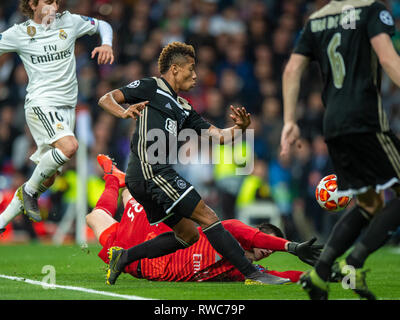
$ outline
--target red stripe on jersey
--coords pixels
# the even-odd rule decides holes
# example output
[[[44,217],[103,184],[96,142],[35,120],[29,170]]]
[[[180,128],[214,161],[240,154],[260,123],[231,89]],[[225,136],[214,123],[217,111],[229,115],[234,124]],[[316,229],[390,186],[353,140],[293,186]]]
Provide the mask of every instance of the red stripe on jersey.
[[[141,264],[142,276],[147,279],[157,281],[200,281],[216,279],[228,279],[235,269],[229,262],[222,258],[213,248],[199,227],[200,239],[195,244],[188,248],[165,256],[153,259],[142,259]],[[108,239],[107,243],[98,255],[107,263],[107,251],[110,246],[120,246],[124,248],[129,248],[155,237],[164,232],[171,231],[169,227],[162,223],[151,227],[147,220],[146,214],[143,208],[133,197],[126,206],[124,213],[117,229]],[[221,222],[224,226],[240,243],[244,249],[250,249],[259,231],[259,230],[246,225],[237,220],[229,220]],[[137,262],[127,267],[125,270],[135,276],[136,272]],[[266,237],[262,237],[265,245],[270,245],[273,241],[265,242]],[[274,243],[276,250],[284,242]]]
[[[109,236],[103,248],[99,253],[99,257],[108,264],[108,257],[107,252],[110,247],[115,246],[119,246],[125,249],[130,248],[158,235],[165,232],[172,231],[169,227],[162,223],[152,226],[149,223],[144,208],[133,198],[128,201],[125,207],[125,209],[120,222],[114,233]]]
[[[167,256],[151,259],[146,259],[142,261],[142,267],[144,264],[144,272],[142,271],[143,277],[149,280],[158,281],[200,281],[209,280],[220,276],[221,275],[234,268],[231,264],[224,259],[219,260],[216,264],[216,257],[220,259],[218,254],[211,246],[203,232],[199,228],[200,237],[198,241],[190,247],[183,250],[180,250]],[[160,272],[159,265],[164,262],[165,268],[164,273]],[[168,259],[168,264],[163,260]]]

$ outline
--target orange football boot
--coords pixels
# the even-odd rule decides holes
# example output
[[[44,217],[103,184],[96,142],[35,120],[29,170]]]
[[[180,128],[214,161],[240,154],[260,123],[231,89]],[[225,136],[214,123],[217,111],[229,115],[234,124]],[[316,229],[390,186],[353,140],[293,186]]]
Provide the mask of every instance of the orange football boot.
[[[116,167],[116,163],[109,156],[102,154],[97,155],[97,160],[99,164],[102,168],[104,172],[103,180],[104,179],[109,175],[112,175],[118,178],[119,183],[119,187],[122,188],[126,186],[125,181],[125,176],[127,175]]]

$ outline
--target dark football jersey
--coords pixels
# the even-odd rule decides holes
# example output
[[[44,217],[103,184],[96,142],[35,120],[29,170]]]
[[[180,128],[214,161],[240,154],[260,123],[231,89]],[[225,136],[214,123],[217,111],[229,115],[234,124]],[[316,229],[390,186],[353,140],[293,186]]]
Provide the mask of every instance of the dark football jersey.
[[[380,92],[381,68],[376,54],[371,46],[370,39],[379,34],[386,33],[392,36],[395,31],[393,18],[382,3],[371,0],[347,0],[343,1],[333,1],[311,15],[303,30],[294,52],[308,57],[312,60],[316,60],[321,68],[324,85],[322,97],[326,109],[324,117],[324,134],[327,139],[346,134],[366,132],[385,132],[389,130],[389,124],[385,113],[382,107]]]
[[[207,130],[211,125],[200,116],[185,99],[177,95],[167,82],[162,78],[151,77],[135,81],[119,90],[124,94],[126,103],[132,104],[148,100],[149,104],[142,112],[142,116],[138,118],[137,125],[131,141],[131,155],[127,172],[127,180],[132,180],[151,179],[157,171],[159,172],[171,164],[170,151],[174,150],[173,155],[176,156],[179,143],[183,143],[179,138],[179,133],[184,129],[193,129],[196,134],[200,135],[202,129]],[[172,160],[177,161],[176,157]]]

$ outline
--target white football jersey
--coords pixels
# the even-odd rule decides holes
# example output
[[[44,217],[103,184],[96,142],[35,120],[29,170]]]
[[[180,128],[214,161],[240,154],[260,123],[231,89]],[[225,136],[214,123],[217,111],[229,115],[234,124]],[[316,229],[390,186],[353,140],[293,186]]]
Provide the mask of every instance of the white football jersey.
[[[32,20],[17,24],[0,34],[0,55],[6,52],[16,52],[22,60],[29,79],[25,104],[25,108],[36,106],[67,106],[76,107],[78,92],[78,87],[76,75],[76,64],[74,52],[76,39],[86,34],[92,35],[97,32],[98,26],[98,20],[91,18],[74,14],[67,11],[57,15],[55,20],[48,29]]]

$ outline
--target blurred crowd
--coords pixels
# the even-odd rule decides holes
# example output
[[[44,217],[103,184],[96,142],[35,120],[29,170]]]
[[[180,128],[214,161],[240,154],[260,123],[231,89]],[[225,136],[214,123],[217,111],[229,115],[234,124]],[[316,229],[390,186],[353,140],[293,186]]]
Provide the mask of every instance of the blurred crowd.
[[[228,105],[245,106],[252,116],[252,128],[254,132],[254,144],[246,151],[254,155],[254,169],[250,175],[236,176],[231,166],[217,165],[178,165],[176,169],[196,187],[209,205],[216,210],[221,219],[239,218],[251,224],[267,219],[281,226],[289,240],[303,240],[315,234],[323,241],[340,214],[323,211],[315,200],[315,188],[321,178],[333,172],[322,133],[323,106],[321,99],[321,80],[318,68],[313,63],[304,77],[298,109],[302,135],[302,148],[298,149],[290,160],[285,162],[279,158],[279,143],[283,120],[282,109],[281,78],[283,69],[308,15],[329,2],[324,0],[110,0],[60,0],[61,9],[105,20],[113,26],[115,61],[113,65],[99,66],[90,56],[93,49],[99,42],[98,36],[80,38],[76,43],[77,74],[79,85],[78,112],[87,111],[90,115],[90,134],[87,140],[88,164],[88,209],[94,206],[103,188],[102,172],[96,161],[97,154],[104,153],[114,158],[121,169],[125,169],[130,149],[130,138],[135,126],[135,121],[117,119],[103,112],[97,104],[98,99],[106,93],[146,76],[158,76],[157,59],[162,47],[173,41],[181,41],[194,45],[196,52],[198,85],[185,96],[202,116],[218,127],[232,126]],[[14,191],[32,172],[34,164],[28,159],[36,147],[24,121],[24,100],[28,78],[21,61],[15,53],[0,55],[0,212],[4,209]],[[13,222],[15,234],[24,232],[30,240],[53,232],[65,213],[76,202],[76,161],[72,160],[52,188],[41,197],[40,206],[47,218],[47,223],[33,225],[22,216]],[[383,104],[390,117],[392,127],[396,134],[400,133],[400,91],[385,77],[383,83]],[[18,10],[18,1],[0,1],[0,33],[14,24],[27,20]],[[400,30],[400,2],[386,1],[395,18],[397,30]],[[392,38],[396,48],[400,51],[400,32]]]

